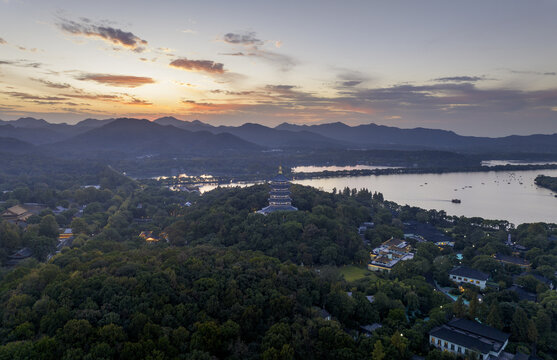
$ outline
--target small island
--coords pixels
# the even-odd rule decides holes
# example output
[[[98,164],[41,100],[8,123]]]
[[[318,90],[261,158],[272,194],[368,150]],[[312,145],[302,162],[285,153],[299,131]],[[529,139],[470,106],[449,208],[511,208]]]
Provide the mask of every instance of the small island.
[[[557,177],[546,176],[544,175],[540,175],[535,178],[535,184],[542,187],[549,189],[556,193],[557,193],[557,181]],[[557,194],[555,195],[557,198]]]

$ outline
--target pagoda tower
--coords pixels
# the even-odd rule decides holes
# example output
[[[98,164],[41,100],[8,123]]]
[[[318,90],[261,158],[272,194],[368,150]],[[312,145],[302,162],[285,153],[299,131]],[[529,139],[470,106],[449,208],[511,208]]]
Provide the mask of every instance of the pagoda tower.
[[[258,213],[265,215],[277,211],[295,211],[299,210],[291,205],[290,188],[290,183],[288,179],[283,175],[281,166],[279,166],[279,170],[277,175],[269,182],[270,187],[271,187],[268,206],[258,211]]]

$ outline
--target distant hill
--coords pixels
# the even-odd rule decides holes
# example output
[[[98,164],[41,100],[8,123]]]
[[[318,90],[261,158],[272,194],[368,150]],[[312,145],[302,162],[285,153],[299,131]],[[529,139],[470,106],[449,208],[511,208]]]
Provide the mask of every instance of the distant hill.
[[[433,149],[470,152],[522,152],[557,153],[557,134],[547,135],[512,136],[497,138],[462,136],[451,131],[421,128],[407,129],[371,124],[361,125],[352,127],[338,122],[319,125],[297,125],[284,123],[274,128],[280,130],[312,132],[327,137],[367,148],[371,148],[382,145],[397,146],[412,146]]]
[[[229,133],[243,139],[265,147],[278,148],[286,147],[293,148],[325,148],[348,147],[349,143],[326,137],[322,135],[306,131],[290,131],[270,128],[259,124],[247,123],[237,127],[220,126],[212,131],[218,133]]]
[[[86,131],[93,127],[83,127],[78,124],[74,125],[70,125],[65,123],[57,123],[55,124],[46,122],[44,119],[37,119],[28,117],[26,118],[20,118],[16,120],[8,121],[0,121],[0,136],[8,136],[36,144],[42,144],[56,142],[70,137]],[[16,130],[10,130],[10,128],[4,128],[1,126],[10,126]]]
[[[32,128],[16,127],[10,124],[8,125],[0,125],[0,137],[7,137],[15,139],[37,145],[42,144],[50,143],[61,140],[67,137],[67,135],[51,129],[46,127],[45,128],[35,127]]]
[[[190,131],[196,132],[197,131],[208,131],[212,132],[216,128],[211,125],[206,124],[198,120],[190,121],[185,121],[177,119],[173,117],[162,117],[153,121],[160,125],[169,125],[173,126]]]
[[[121,127],[122,119],[86,119],[74,125],[64,124],[51,124],[42,119],[22,118],[11,121],[0,121],[0,137],[9,137],[36,145],[53,144],[64,149],[64,142],[72,143],[78,136],[99,129],[99,143],[102,137],[101,132],[112,131],[116,137],[121,136],[125,143],[132,145],[133,151],[146,150],[145,144],[149,144],[152,152],[179,152],[205,148],[216,151],[220,142],[222,149],[244,148],[248,144],[268,149],[386,149],[409,150],[438,150],[471,153],[526,153],[557,154],[557,134],[547,135],[511,136],[498,138],[462,136],[451,131],[421,128],[408,129],[372,124],[349,126],[341,122],[316,125],[297,125],[285,123],[273,128],[258,124],[248,123],[238,126],[213,126],[197,120],[191,121],[183,121],[170,116],[158,118],[152,122],[147,120],[127,119],[129,123],[126,127]],[[159,144],[156,139],[145,138],[141,132],[137,133],[133,121],[142,122],[145,128],[147,122],[160,127],[169,126],[197,136],[187,139],[187,144],[163,141]],[[121,123],[113,128],[107,126],[115,122]],[[173,139],[170,133],[160,138]],[[160,132],[160,128],[152,127],[156,133]],[[205,143],[196,139],[203,139],[209,142]],[[121,146],[122,150],[126,150],[126,146]],[[90,146],[84,142],[83,147]],[[186,133],[180,133],[184,138]],[[210,134],[221,137],[211,137]],[[123,133],[116,134],[117,130]]]
[[[212,153],[228,151],[248,151],[260,150],[259,146],[245,141],[230,134],[220,134],[216,135],[209,132],[192,132],[171,126],[163,126],[150,121],[126,118],[120,118],[112,121],[104,125],[60,142],[43,146],[46,150],[57,153],[76,154],[82,154],[102,152],[114,152],[135,155],[160,154],[198,154],[210,152]]]
[[[330,139],[320,135],[305,131],[288,131],[270,128],[259,124],[249,123],[244,124],[238,127],[228,126],[223,126],[215,127],[197,120],[191,121],[184,121],[171,117],[164,117],[155,120],[154,122],[163,125],[170,125],[191,131],[209,131],[215,134],[229,133],[247,141],[269,148],[323,148],[340,147],[347,144],[343,144],[337,140]]]
[[[0,137],[0,153],[19,153],[31,151],[35,146],[31,144],[17,139],[12,138]]]

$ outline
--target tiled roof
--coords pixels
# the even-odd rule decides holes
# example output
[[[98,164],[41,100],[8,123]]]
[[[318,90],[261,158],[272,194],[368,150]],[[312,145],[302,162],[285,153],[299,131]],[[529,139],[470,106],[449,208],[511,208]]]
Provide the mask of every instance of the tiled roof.
[[[475,321],[471,321],[466,319],[454,319],[448,323],[439,327],[433,329],[430,333],[431,336],[457,344],[466,348],[478,351],[484,354],[494,351],[500,351],[502,347],[509,337],[509,334],[504,333],[496,329],[479,323]]]
[[[489,277],[489,275],[477,270],[464,266],[460,266],[452,269],[449,273],[450,275],[454,275],[464,277],[480,280],[487,280]]]
[[[531,264],[526,260],[521,258],[500,254],[499,253],[495,255],[495,259],[501,261],[521,266],[528,266]]]
[[[479,339],[475,337],[472,337],[464,333],[458,332],[452,329],[445,326],[441,326],[432,330],[429,335],[442,340],[445,340],[463,347],[474,350],[477,350],[483,354],[489,353],[492,349],[492,345]]]
[[[503,332],[493,327],[484,325],[475,321],[464,319],[454,319],[447,324],[453,327],[473,333],[491,339],[496,340],[503,343],[509,338],[509,334]]]

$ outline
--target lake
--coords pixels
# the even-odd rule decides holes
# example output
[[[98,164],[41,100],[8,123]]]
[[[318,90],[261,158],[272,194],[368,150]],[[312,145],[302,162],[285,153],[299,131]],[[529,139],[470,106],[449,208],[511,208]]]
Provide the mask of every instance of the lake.
[[[550,170],[533,170],[508,172],[500,171],[435,174],[401,174],[361,176],[298,180],[292,181],[298,184],[316,187],[325,191],[330,191],[334,188],[341,190],[346,187],[359,189],[364,188],[383,193],[385,199],[404,205],[416,206],[426,209],[444,210],[450,215],[473,217],[477,216],[488,219],[507,220],[516,225],[527,222],[550,222],[557,223],[557,199],[550,190],[536,186],[533,179],[539,174],[557,177],[557,169]],[[205,184],[199,188],[202,193],[216,188],[218,184]],[[235,183],[219,186],[249,186],[255,183]],[[451,199],[461,199],[461,204],[452,203]]]
[[[526,222],[550,222],[557,223],[557,199],[550,190],[536,186],[533,179],[539,174],[551,176],[557,176],[557,169],[550,170],[534,170],[509,172],[499,171],[435,174],[404,174],[345,177],[299,180],[292,181],[298,184],[311,186],[331,192],[334,187],[340,190],[346,187],[359,189],[364,188],[383,193],[385,199],[404,205],[416,206],[426,209],[444,210],[450,215],[473,217],[477,216],[489,219],[496,219],[507,220],[516,225]],[[452,203],[451,199],[461,199],[461,204]]]

